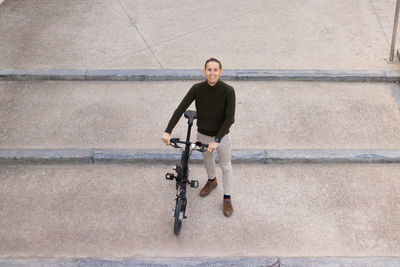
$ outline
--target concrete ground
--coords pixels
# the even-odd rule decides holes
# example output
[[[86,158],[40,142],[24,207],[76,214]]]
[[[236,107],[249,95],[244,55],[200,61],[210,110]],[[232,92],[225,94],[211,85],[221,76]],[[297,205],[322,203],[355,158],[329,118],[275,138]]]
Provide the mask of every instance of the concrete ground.
[[[105,266],[149,265],[149,261],[117,263],[121,260],[150,259],[150,264],[187,265],[232,265],[226,261],[214,261],[223,258],[239,259],[233,265],[273,265],[279,256],[281,266],[400,266],[400,164],[234,164],[235,175],[233,201],[235,211],[230,219],[222,215],[222,185],[207,198],[200,198],[196,189],[189,190],[188,217],[178,238],[173,233],[174,184],[162,178],[171,166],[156,164],[40,165],[0,164],[0,266]],[[216,57],[222,60],[224,69],[317,70],[398,70],[398,60],[388,63],[395,4],[396,0],[261,1],[188,1],[98,0],[94,1],[6,0],[0,6],[0,69],[201,69],[206,58]],[[0,149],[144,149],[167,149],[159,140],[172,111],[194,81],[140,82],[0,81]],[[399,90],[387,83],[273,82],[233,81],[237,96],[237,116],[232,131],[235,149],[400,149]],[[204,183],[205,175],[202,165],[192,164],[192,177]],[[173,133],[177,136],[185,136],[186,124],[182,119]]]
[[[138,149],[166,149],[160,138],[172,113],[194,81],[144,82],[48,82],[0,82],[0,147],[4,149],[75,149],[79,148]],[[400,112],[392,93],[392,84],[378,83],[328,83],[306,82],[229,82],[236,88],[237,102],[236,122],[231,129],[234,142],[233,149],[400,149]],[[182,138],[186,136],[187,122],[182,118],[173,134]],[[192,135],[195,139],[195,128]]]
[[[32,1],[14,0],[7,0],[0,6],[0,69],[47,68],[70,69],[145,68],[168,69],[201,68],[205,59],[213,56],[221,59],[227,69],[249,68],[280,69],[398,69],[398,64],[388,64],[396,0],[356,0],[352,1],[340,0],[321,1],[317,0],[305,1],[278,0],[268,1],[257,0],[245,1],[176,1],[108,0],[86,1],[81,0],[65,1],[36,0]]]
[[[15,166],[9,165],[1,167],[0,180],[0,243],[1,258],[86,258],[185,257],[323,257],[400,257],[400,165],[354,165],[262,165],[234,164],[235,175],[233,189],[234,214],[229,219],[222,214],[222,185],[205,198],[198,197],[199,189],[188,189],[187,217],[178,238],[173,233],[173,213],[175,193],[175,184],[164,179],[163,174],[171,169],[165,165],[107,165]],[[205,173],[201,165],[195,163],[192,167],[191,177],[204,183]]]

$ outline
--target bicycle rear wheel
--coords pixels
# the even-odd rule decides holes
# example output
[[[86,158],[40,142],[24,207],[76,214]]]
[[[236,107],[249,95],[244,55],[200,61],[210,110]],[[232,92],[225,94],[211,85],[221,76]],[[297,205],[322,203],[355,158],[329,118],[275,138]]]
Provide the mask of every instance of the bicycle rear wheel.
[[[183,198],[178,198],[176,204],[174,218],[175,216],[174,223],[174,233],[175,235],[179,235],[181,229],[184,216],[185,206],[186,204]]]

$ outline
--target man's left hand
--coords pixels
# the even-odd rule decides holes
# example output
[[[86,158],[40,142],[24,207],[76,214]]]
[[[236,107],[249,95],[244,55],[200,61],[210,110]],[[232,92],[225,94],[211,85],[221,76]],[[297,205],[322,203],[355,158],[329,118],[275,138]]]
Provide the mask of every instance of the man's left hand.
[[[209,143],[207,150],[208,152],[212,152],[216,150],[219,144],[220,143],[218,143],[214,141],[210,142],[212,143]]]

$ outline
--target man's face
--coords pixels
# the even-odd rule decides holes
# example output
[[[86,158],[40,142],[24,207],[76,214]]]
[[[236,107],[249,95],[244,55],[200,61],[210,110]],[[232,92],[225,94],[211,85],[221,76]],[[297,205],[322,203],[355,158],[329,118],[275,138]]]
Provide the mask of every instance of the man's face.
[[[219,63],[214,61],[210,61],[212,62],[208,62],[205,69],[204,70],[204,74],[206,77],[208,84],[212,86],[216,84],[218,81],[222,73],[222,69],[220,69]]]

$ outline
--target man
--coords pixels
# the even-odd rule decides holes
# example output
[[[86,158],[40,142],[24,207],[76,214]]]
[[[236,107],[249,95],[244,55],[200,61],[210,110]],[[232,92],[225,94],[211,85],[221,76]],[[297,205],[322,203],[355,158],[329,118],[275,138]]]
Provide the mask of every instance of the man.
[[[198,141],[209,144],[207,151],[203,153],[205,166],[207,172],[208,178],[207,182],[200,192],[200,196],[205,197],[217,186],[216,172],[215,167],[214,151],[218,152],[220,166],[222,170],[222,176],[224,193],[223,204],[223,214],[228,217],[232,215],[233,211],[231,198],[232,176],[231,151],[231,144],[229,131],[230,127],[234,122],[235,112],[235,92],[233,87],[219,80],[222,73],[222,65],[220,61],[214,58],[210,58],[205,62],[204,73],[207,80],[193,85],[174,112],[162,137],[163,142],[169,145],[171,137],[171,132],[178,122],[182,115],[194,100],[196,105],[198,130],[197,137]]]

